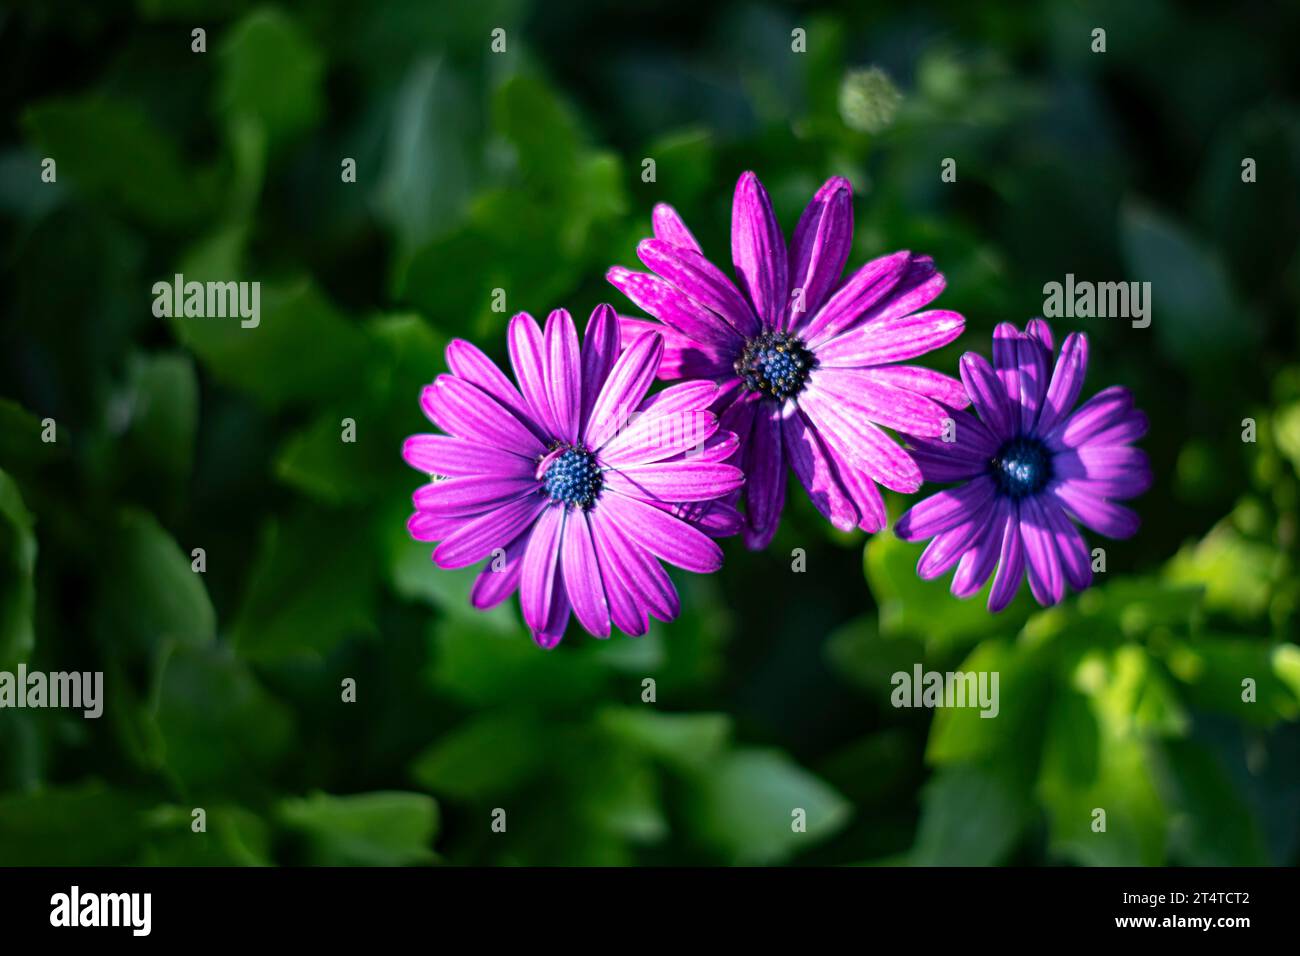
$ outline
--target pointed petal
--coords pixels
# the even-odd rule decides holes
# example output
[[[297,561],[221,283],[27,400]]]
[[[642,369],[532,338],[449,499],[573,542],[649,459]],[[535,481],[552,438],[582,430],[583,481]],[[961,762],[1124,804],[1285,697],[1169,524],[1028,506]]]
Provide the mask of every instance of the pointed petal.
[[[598,637],[608,637],[610,633],[610,613],[601,571],[593,541],[587,513],[576,508],[569,512],[563,533],[561,557],[564,583],[574,613],[581,625],[590,633]]]
[[[421,402],[426,412],[437,425],[454,436],[476,443],[491,446],[528,457],[543,453],[544,447],[534,434],[510,411],[477,386],[452,375],[441,375],[423,390]]]
[[[816,347],[815,352],[819,364],[824,367],[845,367],[856,368],[885,365],[914,358],[949,344],[963,333],[965,320],[959,313],[943,310],[933,310],[877,320],[863,324]]]
[[[637,255],[649,269],[697,304],[715,315],[742,339],[757,333],[760,323],[742,293],[720,269],[701,254],[654,239],[648,239],[638,244]]]
[[[740,177],[734,194],[731,240],[733,261],[742,288],[746,293],[763,328],[776,329],[781,320],[786,306],[788,261],[785,242],[766,191],[754,173],[746,172]]]
[[[544,336],[544,362],[545,374],[544,385],[547,404],[557,429],[555,436],[569,443],[576,442],[579,436],[579,424],[582,398],[581,357],[576,325],[567,310],[557,309],[548,316]]]
[[[620,532],[655,556],[676,566],[699,573],[712,573],[722,566],[722,552],[718,545],[709,537],[688,524],[649,504],[609,490],[601,496],[600,506],[609,510],[610,516],[617,524]]]
[[[585,440],[589,449],[598,450],[626,425],[631,414],[640,405],[658,370],[663,350],[663,339],[655,334],[646,334],[626,349],[619,358],[595,401],[587,427]]]
[[[853,226],[852,185],[843,177],[832,177],[817,191],[797,224],[789,249],[789,274],[790,292],[783,328],[798,329],[818,311],[840,279],[852,245]]]
[[[558,437],[558,430],[547,401],[545,364],[546,348],[542,331],[530,314],[522,312],[515,315],[509,323],[507,335],[508,352],[517,381],[534,419],[548,438]]]
[[[745,535],[746,546],[753,550],[760,550],[770,542],[779,523],[786,492],[786,467],[781,438],[781,407],[774,402],[761,402],[757,407],[750,439],[743,449],[747,525]]]
[[[833,459],[802,412],[797,412],[782,420],[783,443],[795,472],[817,510],[839,530],[850,531],[857,526],[859,519],[858,511],[842,481]]]
[[[548,505],[544,507],[533,528],[522,559],[520,594],[521,607],[525,621],[534,632],[548,631],[559,593],[564,589],[558,586],[556,571],[558,563],[561,542],[567,511],[565,507]]]
[[[652,215],[652,228],[655,237],[677,247],[684,248],[697,253],[702,253],[701,247],[680,216],[672,206],[660,202],[654,208]]]
[[[582,366],[582,400],[580,412],[580,434],[585,434],[586,424],[596,399],[619,355],[621,343],[621,327],[615,310],[610,305],[600,304],[592,312],[587,325],[581,348]]]
[[[528,496],[509,503],[463,523],[444,538],[432,556],[436,564],[445,569],[465,567],[487,557],[497,548],[503,548],[534,522],[544,511],[547,503],[539,496]]]

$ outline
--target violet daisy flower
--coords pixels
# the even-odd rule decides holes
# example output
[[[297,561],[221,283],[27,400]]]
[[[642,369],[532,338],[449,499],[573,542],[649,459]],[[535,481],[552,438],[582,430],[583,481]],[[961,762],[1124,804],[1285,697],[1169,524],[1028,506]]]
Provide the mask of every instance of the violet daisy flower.
[[[475,608],[493,607],[518,590],[524,618],[538,644],[549,649],[559,642],[572,612],[590,634],[608,638],[612,624],[632,636],[646,633],[649,615],[668,622],[679,612],[678,594],[659,560],[705,574],[722,566],[721,548],[710,538],[738,531],[740,515],[717,499],[741,487],[742,472],[722,461],[734,452],[736,436],[719,431],[717,417],[708,410],[718,388],[709,382],[684,383],[646,399],[664,348],[659,335],[645,334],[621,352],[616,313],[605,304],[592,313],[583,343],[567,310],[552,311],[543,330],[523,312],[511,319],[507,344],[519,388],[483,353],[467,341],[453,340],[445,351],[450,370],[424,389],[420,404],[430,420],[447,434],[413,435],[403,445],[406,462],[436,479],[417,490],[408,530],[419,541],[439,541],[432,560],[441,568],[461,568],[491,557],[471,589]]]
[[[1009,323],[998,325],[993,338],[993,365],[977,353],[967,352],[960,361],[961,376],[978,416],[954,411],[954,442],[913,437],[913,454],[928,482],[963,482],[918,502],[897,521],[895,533],[904,540],[932,539],[918,562],[918,575],[929,580],[957,565],[950,591],[963,599],[977,593],[997,568],[987,605],[992,612],[1004,609],[1015,596],[1027,571],[1032,596],[1045,607],[1062,601],[1067,585],[1081,591],[1092,584],[1090,551],[1074,521],[1106,537],[1125,538],[1137,532],[1139,516],[1115,500],[1135,497],[1150,488],[1152,475],[1146,453],[1130,445],[1147,433],[1147,417],[1134,407],[1130,390],[1116,386],[1105,389],[1074,410],[1086,374],[1088,341],[1081,332],[1068,335],[1053,368],[1053,336],[1046,322],[1035,318],[1022,333]]]
[[[734,196],[731,245],[739,287],[707,259],[676,211],[660,203],[653,212],[654,238],[641,241],[637,252],[650,274],[613,267],[607,279],[659,323],[621,317],[624,341],[653,328],[666,338],[660,378],[713,380],[721,386],[715,406],[724,427],[738,434],[741,444],[734,459],[745,471],[746,545],[761,550],[774,536],[784,504],[788,463],[818,509],[837,529],[879,531],[888,520],[878,484],[906,494],[918,490],[923,476],[912,458],[881,427],[919,435],[940,435],[947,406],[965,407],[966,394],[956,379],[906,362],[951,342],[963,332],[964,318],[952,311],[917,311],[934,299],[946,284],[930,258],[900,252],[871,261],[841,281],[854,233],[850,183],[833,177],[812,197],[787,246],[763,186],[751,171],[740,176]]]

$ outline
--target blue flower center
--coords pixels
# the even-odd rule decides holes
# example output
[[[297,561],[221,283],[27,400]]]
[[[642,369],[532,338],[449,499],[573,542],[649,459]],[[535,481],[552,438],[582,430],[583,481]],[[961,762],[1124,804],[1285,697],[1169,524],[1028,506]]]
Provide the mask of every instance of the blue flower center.
[[[1006,442],[990,462],[990,471],[1000,492],[1013,499],[1020,499],[1040,492],[1052,477],[1052,459],[1048,450],[1039,439],[1028,436],[1021,436]]]
[[[555,446],[547,457],[550,461],[542,476],[545,494],[555,503],[589,509],[600,493],[603,484],[600,468],[592,454],[584,449],[572,446]]]
[[[747,342],[740,356],[734,364],[734,370],[748,389],[781,400],[795,396],[804,388],[810,371],[814,365],[814,357],[798,338],[786,332],[765,332]]]

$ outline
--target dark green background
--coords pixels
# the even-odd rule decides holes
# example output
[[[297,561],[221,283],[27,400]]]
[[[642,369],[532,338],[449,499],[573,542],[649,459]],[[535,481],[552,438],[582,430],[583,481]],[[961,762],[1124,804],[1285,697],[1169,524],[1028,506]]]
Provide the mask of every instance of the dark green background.
[[[1300,11],[1294,4],[1042,3],[771,4],[733,3],[320,2],[275,8],[215,0],[20,3],[0,14],[0,199],[4,268],[0,289],[0,668],[104,670],[109,699],[98,722],[65,712],[0,711],[0,863],[1295,863],[1300,850],[1300,659],[1296,631],[1300,118],[1294,62]],[[968,334],[933,360],[950,372],[965,348],[988,353],[993,325],[1038,314],[1045,281],[1151,281],[1154,322],[1143,331],[1115,319],[1057,320],[1055,332],[1088,331],[1094,356],[1085,393],[1124,383],[1150,415],[1155,488],[1137,503],[1145,524],[1134,540],[1110,543],[1098,587],[1046,613],[1022,599],[999,618],[913,575],[918,547],[834,532],[794,493],[776,542],[760,555],[728,542],[726,568],[708,579],[682,575],[683,617],[639,640],[596,641],[574,629],[555,653],[532,647],[512,605],[483,616],[466,607],[469,575],[436,571],[403,527],[419,477],[399,460],[401,438],[427,428],[416,403],[450,336],[466,335],[501,356],[506,315],[491,311],[491,290],[505,288],[509,313],[620,302],[602,276],[611,263],[630,265],[655,201],[674,202],[715,260],[727,266],[731,189],[745,168],[764,179],[787,233],[818,183],[840,173],[855,183],[854,264],[901,247],[934,255],[950,282],[938,305],[967,315]],[[1001,716],[892,709],[889,675],[913,665],[999,671]],[[153,318],[151,285],[179,270],[189,277],[262,281],[262,324]],[[891,77],[899,102],[854,71],[875,66]],[[507,53],[488,52],[493,28],[507,30]],[[207,53],[190,52],[193,27],[207,28]],[[358,182],[340,182],[342,158],[357,159]],[[39,181],[45,156],[57,159],[57,184]],[[357,443],[339,442],[342,418],[357,421]],[[1107,52],[1090,52],[1092,28],[1107,29]],[[940,182],[943,158],[957,159],[958,182]],[[1258,182],[1241,182],[1242,157],[1257,160]],[[207,833],[190,832],[193,807],[206,808]],[[507,833],[489,831],[493,808],[507,810]],[[191,549],[206,549],[207,573],[191,572]],[[791,53],[793,28],[807,30],[807,53]],[[1241,702],[1242,678],[1258,682],[1257,702]],[[357,681],[357,703],[339,700],[344,678]],[[791,809],[807,811],[807,833],[792,832]],[[1107,832],[1092,833],[1093,808],[1107,810]],[[641,702],[644,678],[656,679],[657,703]]]

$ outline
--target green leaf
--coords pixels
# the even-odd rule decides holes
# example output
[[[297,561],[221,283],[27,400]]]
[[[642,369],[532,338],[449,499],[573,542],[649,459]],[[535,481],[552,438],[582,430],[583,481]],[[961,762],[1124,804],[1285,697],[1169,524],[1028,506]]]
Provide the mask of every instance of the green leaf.
[[[229,121],[253,119],[262,126],[273,144],[287,141],[315,124],[322,112],[323,57],[313,40],[284,12],[275,8],[260,8],[247,15],[232,28],[223,41],[218,54],[220,67],[218,110]]]
[[[658,777],[652,763],[637,751],[583,739],[579,743],[579,752],[563,762],[570,772],[564,786],[575,815],[588,827],[636,844],[651,844],[663,840],[670,830],[663,810]]]
[[[494,124],[514,149],[516,160],[526,180],[542,188],[567,189],[578,174],[578,159],[581,146],[581,134],[571,110],[540,78],[517,74],[503,83],[494,96]]]
[[[693,770],[703,770],[722,753],[730,738],[732,728],[730,716],[719,713],[662,713],[647,705],[639,707],[610,707],[598,712],[596,723],[610,736],[672,766]]]
[[[885,706],[893,689],[892,675],[901,671],[911,673],[914,664],[924,659],[924,650],[918,642],[908,637],[885,638],[880,635],[876,622],[871,615],[863,615],[841,626],[826,639],[825,652],[828,660],[836,672],[867,692],[870,697]]]
[[[1148,305],[1155,304],[1149,316],[1157,341],[1165,355],[1185,367],[1207,367],[1241,354],[1257,334],[1254,324],[1236,305],[1221,259],[1184,232],[1175,222],[1140,204],[1128,203],[1121,208],[1121,242],[1131,279],[1151,283]]]
[[[19,794],[0,794],[0,866],[87,866],[120,865],[136,857],[144,830],[143,816],[148,803],[143,796],[107,787],[92,781],[75,785]]]
[[[451,696],[474,706],[505,705],[534,705],[542,707],[568,707],[595,697],[609,680],[608,670],[600,664],[598,648],[564,646],[548,652],[538,647],[519,623],[505,632],[461,612],[462,616],[446,620],[435,626],[436,657],[433,674],[434,683]],[[516,607],[506,606],[505,613],[518,614]],[[431,567],[431,574],[447,573]],[[580,640],[571,629],[570,638]]]
[[[1258,619],[1266,614],[1281,568],[1281,557],[1271,546],[1246,539],[1227,521],[1217,526],[1196,545],[1183,547],[1169,563],[1165,572],[1166,578],[1176,584],[1194,584],[1204,587],[1204,604],[1209,610],[1221,611],[1243,620]]]
[[[460,800],[486,800],[510,793],[546,768],[554,736],[554,728],[537,715],[525,713],[500,713],[478,717],[448,733],[416,758],[411,769],[412,776],[423,788]]]
[[[374,566],[376,559],[367,516],[303,508],[282,521],[272,521],[265,530],[247,590],[232,628],[232,641],[242,657],[259,660],[279,660],[289,658],[319,659],[349,634],[372,634],[375,629],[373,609],[377,582]]]
[[[55,457],[60,451],[60,443],[42,441],[42,421],[14,401],[0,398],[0,464],[21,471],[42,465]],[[66,439],[66,433],[61,425],[59,429]]]
[[[1244,722],[1269,727],[1280,720],[1294,720],[1300,717],[1300,684],[1287,674],[1298,652],[1296,645],[1275,643],[1263,638],[1250,639],[1227,635],[1206,634],[1177,640],[1164,653],[1171,673],[1181,682],[1190,704],[1210,712],[1230,715]],[[1247,694],[1245,681],[1250,681],[1251,694]]]
[[[120,454],[132,467],[178,480],[188,477],[192,467],[198,415],[198,386],[193,364],[188,356],[177,354],[142,355],[134,354],[128,363],[126,384],[116,397],[113,429],[120,433]]]
[[[1172,821],[1170,852],[1180,864],[1192,866],[1250,866],[1269,865],[1271,861],[1254,810],[1237,788],[1215,755],[1202,746],[1191,741],[1170,740],[1164,744],[1161,765],[1164,771],[1162,781],[1169,792],[1170,805],[1178,809]]]
[[[712,133],[706,128],[698,127],[675,131],[657,139],[648,147],[645,156],[655,158],[656,183],[675,204],[689,205],[706,194],[713,184],[716,147]]]
[[[445,229],[447,223],[457,221],[469,194],[471,173],[468,152],[467,90],[446,60],[423,57],[413,63],[399,88],[388,132],[388,145],[374,191],[375,205],[381,217],[397,235],[401,250],[409,249]]]
[[[852,807],[835,791],[778,750],[744,749],[729,753],[696,779],[690,823],[698,830],[699,838],[730,862],[742,864],[767,864],[780,862],[834,834],[846,823]],[[805,832],[798,832],[799,810],[804,811]]]
[[[170,321],[181,343],[194,352],[207,370],[220,381],[248,393],[269,407],[333,396],[342,388],[356,387],[370,355],[370,344],[362,330],[337,311],[307,278],[290,283],[261,284],[258,325],[244,327],[241,317],[171,317]],[[201,264],[194,271],[182,266],[185,281],[236,281],[239,276],[232,274],[203,278]]]
[[[247,809],[233,805],[218,805],[205,808],[205,831],[194,832],[193,807],[169,806],[158,807],[146,815],[148,830],[142,866],[268,866],[272,864],[270,828],[262,818]]]
[[[248,669],[223,646],[179,647],[168,657],[160,678],[154,718],[164,741],[167,772],[187,793],[200,797],[210,794],[254,794],[274,786],[273,771],[280,766],[294,740],[292,715],[258,683]]]
[[[122,512],[105,547],[107,564],[115,570],[111,581],[101,589],[105,623],[108,628],[107,643],[119,649],[130,648],[149,655],[169,643],[201,645],[213,642],[216,632],[216,616],[201,575],[193,570],[191,559],[151,514],[136,510]]]
[[[993,632],[1014,633],[1027,616],[1028,600],[1022,593],[1007,610],[998,615],[991,615],[986,609],[988,585],[977,595],[965,600],[951,596],[948,579],[923,580],[916,574],[916,565],[925,543],[904,543],[891,533],[874,535],[868,540],[864,553],[864,569],[869,586],[879,605],[880,633],[885,636],[908,635],[921,640],[943,643],[961,643]]]
[[[435,858],[431,845],[438,826],[438,806],[432,798],[416,793],[390,791],[341,796],[315,793],[306,798],[281,801],[277,813],[283,825],[299,834],[306,844],[307,862],[312,865],[335,866],[403,866],[430,862]]]
[[[982,761],[998,755],[1010,763],[1021,767],[1037,758],[1042,709],[1051,687],[1051,679],[1043,653],[1020,642],[995,640],[981,643],[961,664],[954,673],[987,673],[991,692],[993,674],[997,675],[997,713],[995,717],[980,716],[985,712],[979,707],[947,707],[936,709],[926,749],[926,761],[935,765]]]
[[[18,486],[4,471],[0,469],[0,667],[27,658],[34,646],[35,581],[34,576],[37,548],[33,518],[24,505]]]
[[[210,175],[197,175],[184,168],[173,139],[161,132],[137,105],[98,95],[47,100],[28,108],[23,118],[24,128],[43,155],[55,159],[60,183],[66,180],[93,197],[151,225],[172,228],[191,223],[209,207],[213,193]]]
[[[276,458],[276,477],[317,500],[329,504],[364,503],[379,500],[395,500],[420,482],[419,474],[404,463],[400,452],[404,439],[425,422],[419,411],[418,398],[422,385],[431,380],[443,365],[442,351],[446,341],[415,314],[384,316],[366,324],[365,331],[372,344],[373,366],[362,392],[350,395],[339,394],[331,404],[331,408],[305,429],[294,434]],[[345,441],[344,419],[351,419],[350,441]]]
[[[1027,796],[1007,775],[996,768],[971,765],[956,765],[942,768],[929,781],[922,794],[922,814],[910,862],[922,866],[993,866],[1004,862],[1019,840],[1031,812]]]
[[[1124,645],[1112,650],[1093,649],[1080,655],[1068,674],[1071,686],[1085,697],[1097,728],[1096,773],[1085,776],[1059,758],[1045,760],[1035,788],[1049,817],[1049,845],[1053,854],[1086,865],[1120,866],[1157,865],[1165,861],[1169,814],[1153,773],[1153,759],[1162,738],[1182,731],[1186,721],[1147,654],[1138,646]]]

